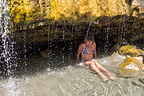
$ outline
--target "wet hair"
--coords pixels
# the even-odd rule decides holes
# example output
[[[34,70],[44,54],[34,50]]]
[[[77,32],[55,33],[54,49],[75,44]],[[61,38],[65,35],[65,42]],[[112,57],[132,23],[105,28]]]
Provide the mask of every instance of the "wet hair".
[[[90,41],[94,42],[94,36],[86,36],[84,40],[86,43],[86,40],[92,40]]]

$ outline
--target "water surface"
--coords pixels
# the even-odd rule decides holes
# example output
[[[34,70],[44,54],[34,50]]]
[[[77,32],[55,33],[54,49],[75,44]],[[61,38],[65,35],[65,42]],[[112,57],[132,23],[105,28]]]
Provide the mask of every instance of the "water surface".
[[[27,63],[27,66],[21,65],[22,68],[16,71],[17,76],[15,77],[10,77],[6,79],[2,80],[1,78],[0,83],[0,96],[143,96],[144,91],[141,87],[133,85],[132,81],[136,82],[134,81],[138,82],[136,78],[127,78],[117,77],[114,68],[126,58],[123,56],[118,55],[105,57],[100,59],[99,62],[113,74],[117,79],[113,81],[109,79],[108,82],[103,82],[101,78],[94,72],[89,69],[88,66],[85,66],[81,63],[74,66],[70,59],[68,61],[68,54],[64,56],[65,60],[61,55],[57,55],[57,57],[50,59],[42,58],[38,53],[37,55],[33,55],[29,57],[25,63]],[[57,66],[56,67],[52,66],[52,64],[56,64]],[[73,60],[74,62],[74,57]]]

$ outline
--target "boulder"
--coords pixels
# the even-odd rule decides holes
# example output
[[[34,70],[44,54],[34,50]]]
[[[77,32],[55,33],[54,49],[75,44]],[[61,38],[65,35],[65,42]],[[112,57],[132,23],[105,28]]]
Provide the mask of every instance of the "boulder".
[[[144,65],[143,63],[140,67],[141,70],[144,71]]]
[[[140,70],[138,66],[139,65],[137,65],[133,62],[125,62],[121,64],[120,64],[118,68],[118,75],[124,77],[134,77],[138,75]]]
[[[118,54],[125,55],[129,55],[133,57],[136,57],[140,55],[144,55],[144,51],[140,49],[137,49],[136,46],[128,45],[120,47],[118,51],[120,53]]]
[[[140,70],[144,71],[144,70],[143,57],[141,56],[137,57],[127,57],[125,60],[125,62],[133,62],[138,66]]]
[[[133,77],[137,76],[140,72],[141,71],[143,71],[144,70],[143,57],[139,56],[140,57],[127,57],[123,63],[119,65],[118,70],[118,75],[124,77]]]
[[[52,53],[47,50],[44,50],[39,52],[41,56],[45,58],[49,58],[50,57],[50,53]]]
[[[138,65],[142,65],[143,63],[143,57],[139,56],[141,57],[127,57],[124,62],[133,62]]]

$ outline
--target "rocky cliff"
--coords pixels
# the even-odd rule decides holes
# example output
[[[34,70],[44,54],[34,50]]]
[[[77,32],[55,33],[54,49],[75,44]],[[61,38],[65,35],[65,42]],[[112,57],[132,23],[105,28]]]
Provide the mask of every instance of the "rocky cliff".
[[[103,45],[103,46],[112,48],[117,49],[122,45],[124,45],[130,43],[136,44],[138,43],[142,43],[144,37],[143,33],[144,29],[144,17],[143,12],[144,14],[143,4],[144,4],[142,0],[10,0],[9,3],[9,8],[11,19],[11,23],[13,30],[12,32],[14,36],[14,40],[19,44],[20,44],[24,45],[20,42],[26,42],[24,43],[26,46],[30,46],[33,44],[38,43],[42,44],[42,42],[48,42],[55,41],[53,42],[76,40],[74,39],[82,38],[87,34],[91,34],[95,36],[97,40],[103,42],[103,44],[107,44],[107,46]]]

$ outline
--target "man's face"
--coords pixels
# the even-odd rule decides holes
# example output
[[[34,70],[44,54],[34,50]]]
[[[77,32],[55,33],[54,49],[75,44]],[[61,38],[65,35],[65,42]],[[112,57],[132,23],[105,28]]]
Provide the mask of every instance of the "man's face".
[[[90,40],[86,40],[86,45],[88,46],[92,46],[92,41]]]

